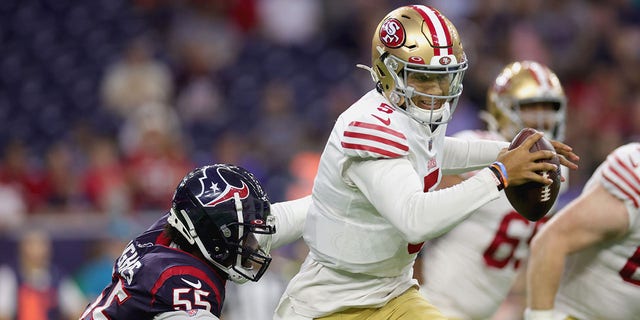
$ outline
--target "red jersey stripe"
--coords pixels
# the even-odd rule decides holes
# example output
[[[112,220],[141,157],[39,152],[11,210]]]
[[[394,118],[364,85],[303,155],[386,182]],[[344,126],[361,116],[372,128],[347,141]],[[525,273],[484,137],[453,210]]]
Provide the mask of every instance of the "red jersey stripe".
[[[633,168],[631,168],[617,156],[614,156],[615,161],[617,162],[628,175],[629,176],[635,181],[635,185],[640,185],[640,180],[636,175],[634,172]]]
[[[349,137],[373,141],[382,143],[396,148],[404,151],[408,151],[409,149],[408,145],[403,144],[384,138],[374,135],[356,132],[349,131],[345,131],[344,134],[345,137]]]
[[[406,136],[402,133],[398,131],[382,126],[363,122],[358,121],[354,121],[349,124],[349,126],[351,126],[358,127],[375,130],[381,131],[406,140]]]
[[[344,148],[357,150],[361,150],[368,151],[382,155],[391,158],[397,158],[402,156],[402,155],[383,149],[371,146],[364,145],[360,144],[355,144],[342,142],[341,144]]]
[[[615,189],[617,189],[628,197],[633,202],[634,206],[634,207],[639,208],[639,206],[638,202],[634,196],[630,194],[626,191],[618,184],[606,175],[603,175],[603,178],[609,182],[617,188]]]
[[[627,179],[627,176],[624,175],[613,166],[610,164],[608,164],[609,171],[619,178],[623,183],[635,192],[636,196],[640,195],[640,191],[637,187],[637,186]],[[606,169],[602,174],[606,176],[607,174]]]

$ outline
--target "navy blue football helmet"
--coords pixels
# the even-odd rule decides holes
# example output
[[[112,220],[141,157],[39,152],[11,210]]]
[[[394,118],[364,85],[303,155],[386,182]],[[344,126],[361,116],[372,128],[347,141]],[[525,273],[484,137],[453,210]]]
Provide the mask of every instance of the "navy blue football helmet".
[[[197,247],[204,257],[217,268],[227,273],[230,280],[237,283],[244,283],[249,280],[258,282],[272,261],[269,252],[271,234],[275,233],[274,217],[270,214],[270,202],[262,187],[253,174],[240,167],[227,164],[216,164],[198,168],[186,175],[176,189],[172,202],[172,207],[168,221],[189,243]],[[262,246],[259,245],[255,235],[260,235]],[[269,240],[265,241],[265,234]]]

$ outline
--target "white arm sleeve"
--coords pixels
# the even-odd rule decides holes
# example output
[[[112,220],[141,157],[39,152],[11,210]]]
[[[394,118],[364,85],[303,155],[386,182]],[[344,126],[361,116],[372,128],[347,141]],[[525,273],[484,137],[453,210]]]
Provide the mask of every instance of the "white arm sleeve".
[[[307,214],[308,209],[311,203],[311,196],[307,196],[296,200],[276,203],[271,206],[271,211],[276,219],[276,232],[273,236],[272,241],[272,249],[276,249],[297,240],[297,239],[301,238]]]
[[[493,173],[487,167],[472,177],[452,187],[426,193],[422,191],[423,187],[422,182],[406,158],[391,159],[354,162],[348,169],[346,173],[381,215],[387,219],[392,225],[401,232],[409,243],[417,243],[434,238],[448,231],[465,219],[475,210],[486,203],[499,197],[500,193],[497,188]]]
[[[202,309],[196,309],[188,311],[181,310],[175,311],[162,313],[155,316],[152,320],[219,320],[219,318],[214,315],[210,312],[206,310]]]
[[[442,167],[443,174],[448,175],[453,175],[480,169],[487,166],[495,161],[500,151],[504,148],[508,148],[509,142],[479,139],[473,140],[463,139],[452,137],[445,137],[444,150],[444,155]]]

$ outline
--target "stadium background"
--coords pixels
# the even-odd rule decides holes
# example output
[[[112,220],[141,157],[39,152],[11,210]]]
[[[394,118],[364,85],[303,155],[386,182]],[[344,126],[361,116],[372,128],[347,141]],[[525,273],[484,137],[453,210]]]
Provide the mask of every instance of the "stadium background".
[[[108,280],[113,252],[169,207],[171,195],[180,178],[194,166],[215,162],[229,162],[244,166],[257,174],[274,202],[295,198],[309,192],[316,162],[336,116],[373,86],[368,73],[355,67],[356,63],[370,64],[370,37],[379,20],[392,8],[413,2],[402,1],[280,0],[107,0],[85,1],[61,0],[0,0],[0,223],[0,263],[16,267],[19,241],[26,230],[43,228],[52,237],[52,264],[84,284],[80,285],[90,299]],[[555,71],[563,83],[569,100],[567,140],[581,157],[580,169],[572,173],[570,191],[560,199],[564,203],[577,195],[588,176],[607,153],[620,144],[639,140],[640,122],[640,0],[583,1],[501,0],[477,1],[441,0],[418,2],[439,8],[457,27],[471,64],[464,80],[465,89],[448,132],[483,127],[475,114],[483,108],[487,86],[508,61],[530,59],[545,63]],[[294,271],[306,248],[299,243],[280,250],[269,281],[247,287],[239,295],[265,298],[267,293],[278,296],[284,282]],[[235,289],[231,289],[229,309],[226,319],[245,319],[242,301],[234,302]],[[251,306],[253,319],[259,307],[270,308],[270,300]],[[95,278],[85,276],[87,268],[104,272]]]

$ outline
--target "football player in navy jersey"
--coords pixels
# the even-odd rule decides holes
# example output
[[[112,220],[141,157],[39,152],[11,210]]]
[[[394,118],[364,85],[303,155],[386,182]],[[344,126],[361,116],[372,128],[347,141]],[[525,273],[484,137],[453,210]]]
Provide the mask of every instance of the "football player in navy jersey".
[[[147,230],[128,244],[114,265],[112,281],[95,301],[87,307],[80,319],[219,319],[224,301],[226,280],[238,283],[260,280],[272,260],[269,253],[271,245],[278,246],[292,241],[300,237],[310,197],[283,203],[271,205],[266,194],[253,174],[240,167],[224,164],[217,164],[198,168],[186,175],[176,189],[170,210]]]

